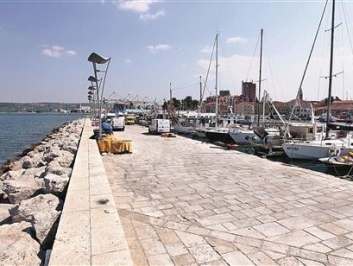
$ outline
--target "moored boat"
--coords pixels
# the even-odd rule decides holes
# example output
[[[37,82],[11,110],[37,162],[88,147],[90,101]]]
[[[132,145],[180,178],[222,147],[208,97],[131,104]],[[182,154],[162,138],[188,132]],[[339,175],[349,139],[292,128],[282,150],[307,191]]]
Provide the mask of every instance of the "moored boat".
[[[350,152],[346,154],[348,155],[342,156],[339,155],[327,157],[319,159],[322,162],[326,164],[338,166],[346,166],[353,167],[353,152]]]

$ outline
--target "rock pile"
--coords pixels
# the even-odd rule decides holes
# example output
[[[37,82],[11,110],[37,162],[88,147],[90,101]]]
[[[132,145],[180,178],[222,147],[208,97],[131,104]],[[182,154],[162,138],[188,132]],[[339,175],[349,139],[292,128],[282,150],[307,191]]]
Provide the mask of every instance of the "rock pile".
[[[66,190],[71,174],[73,165],[84,123],[83,119],[65,124],[61,127],[52,131],[44,140],[36,145],[22,157],[7,164],[5,172],[0,177],[0,260],[2,264],[38,265],[43,264],[46,250],[51,249],[53,244],[59,217],[63,206]]]

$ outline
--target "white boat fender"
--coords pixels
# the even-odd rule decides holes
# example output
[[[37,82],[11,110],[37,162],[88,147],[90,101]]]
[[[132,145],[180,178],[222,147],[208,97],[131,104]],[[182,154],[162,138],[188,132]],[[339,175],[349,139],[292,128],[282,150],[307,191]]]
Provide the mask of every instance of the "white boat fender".
[[[329,151],[329,155],[332,156],[339,156],[341,152],[341,149],[340,148],[335,146],[336,145],[334,145],[330,147]]]

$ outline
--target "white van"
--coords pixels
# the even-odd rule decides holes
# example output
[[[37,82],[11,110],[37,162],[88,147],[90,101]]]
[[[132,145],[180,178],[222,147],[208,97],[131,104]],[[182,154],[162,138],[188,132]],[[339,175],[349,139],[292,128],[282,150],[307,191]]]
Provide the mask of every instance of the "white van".
[[[117,130],[124,131],[125,127],[125,117],[123,113],[118,113],[118,114],[111,118],[110,123],[113,129],[113,130]]]
[[[151,124],[149,127],[149,133],[169,133],[170,131],[170,120],[168,119],[152,119]]]

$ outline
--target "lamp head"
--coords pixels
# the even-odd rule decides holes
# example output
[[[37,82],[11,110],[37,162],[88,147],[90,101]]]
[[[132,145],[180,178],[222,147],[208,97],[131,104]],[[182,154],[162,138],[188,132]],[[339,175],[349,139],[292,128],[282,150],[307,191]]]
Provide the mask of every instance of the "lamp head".
[[[88,57],[88,61],[94,63],[98,64],[102,64],[106,63],[111,59],[109,58],[103,57],[95,53],[90,53],[92,54]]]
[[[95,78],[96,77],[91,76],[88,78],[88,81],[95,82],[99,81]]]

